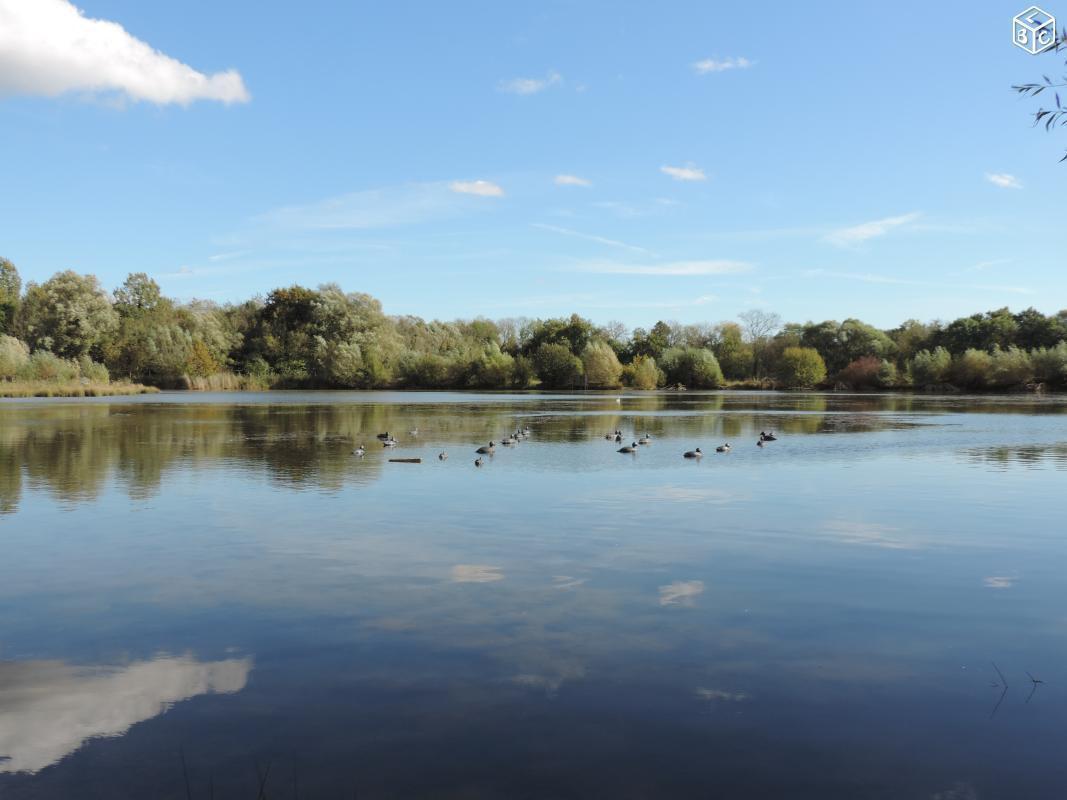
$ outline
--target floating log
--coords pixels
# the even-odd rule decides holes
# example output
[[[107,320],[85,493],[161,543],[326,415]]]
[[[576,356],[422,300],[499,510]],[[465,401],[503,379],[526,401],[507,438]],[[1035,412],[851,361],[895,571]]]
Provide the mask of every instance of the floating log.
[[[395,463],[409,463],[420,464],[423,460],[420,458],[390,458],[388,462]]]

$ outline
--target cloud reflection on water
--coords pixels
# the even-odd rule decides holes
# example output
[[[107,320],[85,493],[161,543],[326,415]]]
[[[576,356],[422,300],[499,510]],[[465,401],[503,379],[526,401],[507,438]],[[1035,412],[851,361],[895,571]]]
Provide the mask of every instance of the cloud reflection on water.
[[[459,564],[452,567],[451,574],[451,581],[459,583],[488,583],[503,580],[505,576],[497,566],[474,564]]]
[[[704,582],[697,580],[691,581],[676,581],[670,584],[659,587],[660,596],[659,601],[661,606],[677,605],[690,607],[695,605],[695,598],[704,592]]]
[[[92,738],[124,735],[135,724],[163,713],[177,702],[206,693],[229,694],[244,690],[253,662],[248,658],[201,662],[189,656],[164,657],[117,666],[78,666],[59,661],[22,661],[0,662],[0,772],[36,772],[61,760]]]
[[[1012,587],[1017,579],[1017,576],[990,576],[983,579],[983,583],[987,588],[998,589],[1007,589]]]

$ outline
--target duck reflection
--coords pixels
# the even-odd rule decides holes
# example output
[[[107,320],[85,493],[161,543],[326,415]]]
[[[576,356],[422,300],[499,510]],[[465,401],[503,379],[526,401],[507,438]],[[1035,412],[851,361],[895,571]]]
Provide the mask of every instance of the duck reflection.
[[[163,656],[118,666],[80,666],[52,660],[0,662],[0,773],[35,773],[73,753],[91,738],[121,736],[137,723],[162,714],[174,704],[202,694],[232,694],[245,688],[253,660],[246,658],[201,662],[190,656]]]

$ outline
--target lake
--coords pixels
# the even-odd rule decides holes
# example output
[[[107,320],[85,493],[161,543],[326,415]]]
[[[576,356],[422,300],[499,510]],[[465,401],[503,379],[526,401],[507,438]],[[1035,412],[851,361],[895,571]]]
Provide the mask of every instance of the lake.
[[[6,798],[838,798],[1049,798],[1067,795],[1064,734],[1067,717],[1067,403],[1059,398],[687,392],[628,395],[277,392],[0,402],[0,797]],[[529,425],[531,438],[475,464],[475,447]],[[627,456],[604,433],[653,439]],[[383,449],[375,435],[389,430],[401,443]],[[779,440],[757,448],[759,431],[774,431]],[[681,458],[697,445],[707,453],[700,461]]]

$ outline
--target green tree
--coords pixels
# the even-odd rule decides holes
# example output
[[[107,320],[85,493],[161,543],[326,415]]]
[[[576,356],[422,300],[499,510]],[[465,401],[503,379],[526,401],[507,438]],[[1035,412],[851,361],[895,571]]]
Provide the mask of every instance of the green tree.
[[[661,363],[668,384],[680,384],[687,387],[704,389],[721,387],[724,379],[720,365],[711,351],[703,348],[683,347],[672,347],[663,352]]]
[[[887,334],[894,344],[896,354],[901,363],[906,363],[920,350],[929,349],[938,331],[938,326],[934,324],[927,324],[910,318],[896,328],[889,330]]]
[[[847,319],[843,322],[826,321],[817,325],[809,324],[804,326],[799,345],[816,349],[822,357],[829,372],[835,374],[856,360],[869,356],[880,360],[891,356],[896,348],[891,338],[883,332],[857,319]]]
[[[649,332],[641,328],[633,330],[630,353],[633,358],[640,356],[646,358],[659,359],[667,348],[671,346],[672,328],[667,322],[658,321]]]
[[[952,370],[952,382],[959,387],[969,389],[979,389],[986,388],[992,384],[993,372],[993,358],[991,354],[983,350],[969,349],[953,359]]]
[[[13,379],[23,370],[29,361],[30,356],[29,349],[26,344],[11,336],[0,334],[0,379]]]
[[[120,288],[114,292],[114,308],[122,316],[135,316],[148,315],[169,309],[172,304],[163,298],[159,285],[145,273],[131,273]]]
[[[43,284],[29,283],[19,311],[19,328],[31,348],[48,350],[63,358],[76,358],[82,355],[99,355],[103,345],[116,330],[118,323],[117,315],[95,276],[83,276],[69,270],[57,274]]]
[[[931,386],[948,382],[951,377],[952,358],[947,349],[939,346],[932,351],[926,349],[918,351],[910,361],[908,367],[913,383],[917,386]]]
[[[644,390],[653,390],[663,383],[664,375],[657,365],[654,358],[642,356],[636,356],[632,363],[624,367],[623,380],[626,384],[634,388]]]
[[[751,309],[739,315],[742,325],[746,340],[752,351],[753,376],[757,378],[763,377],[769,362],[768,353],[770,343],[773,337],[781,327],[782,321],[778,314],[761,309]]]
[[[158,284],[145,273],[131,273],[114,293],[114,306],[118,319],[117,331],[102,347],[104,359],[111,372],[142,382],[157,385],[177,385],[184,374],[199,376],[214,374],[218,368],[205,372],[215,360],[209,353],[193,352],[197,342],[188,325],[194,320],[190,315],[180,315],[171,300],[164,298]]]
[[[567,319],[559,318],[532,322],[523,347],[523,353],[527,355],[534,354],[544,343],[565,344],[572,354],[579,355],[595,335],[596,329],[592,323],[576,314]]]
[[[1067,328],[1058,316],[1047,316],[1031,307],[1013,315],[1016,326],[1015,344],[1019,347],[1028,350],[1036,348],[1048,348],[1053,347],[1067,338]]]
[[[1034,369],[1030,356],[1026,351],[1016,347],[1004,349],[995,348],[992,354],[992,371],[990,379],[991,385],[1000,388],[1009,388],[1023,385],[1034,379]]]
[[[534,355],[534,361],[537,374],[543,386],[550,389],[573,388],[579,385],[583,374],[583,368],[582,361],[572,353],[567,345],[547,342],[540,346]]]
[[[734,322],[727,322],[716,326],[711,337],[711,346],[725,377],[732,380],[740,380],[751,376],[753,354],[750,345],[745,343],[741,326]]]
[[[622,367],[614,350],[610,345],[602,341],[595,341],[588,344],[582,352],[582,363],[587,385],[593,388],[613,388],[619,385]]]
[[[522,355],[515,355],[513,363],[513,370],[511,382],[512,387],[518,389],[525,389],[529,387],[535,376],[535,368],[531,359]]]
[[[778,362],[777,377],[782,385],[789,388],[802,388],[813,387],[825,380],[827,373],[826,366],[818,351],[810,347],[788,347],[783,350]]]
[[[509,354],[502,352],[498,344],[494,340],[485,345],[483,352],[470,364],[468,383],[472,388],[487,389],[501,389],[506,388],[510,385],[513,376],[514,358]]]
[[[997,310],[973,315],[955,320],[938,333],[936,341],[954,354],[961,354],[970,349],[992,351],[995,347],[1006,348],[1015,344],[1018,331],[1018,323],[1007,307]]]
[[[1061,342],[1053,348],[1038,348],[1030,352],[1031,362],[1036,380],[1056,386],[1062,386],[1067,385],[1067,342]]]
[[[13,263],[7,259],[0,256],[0,334],[9,333],[13,331],[20,300],[21,288],[21,280],[18,271]]]
[[[184,366],[184,373],[194,377],[205,377],[210,376],[218,372],[220,367],[209,349],[202,340],[194,340]]]

